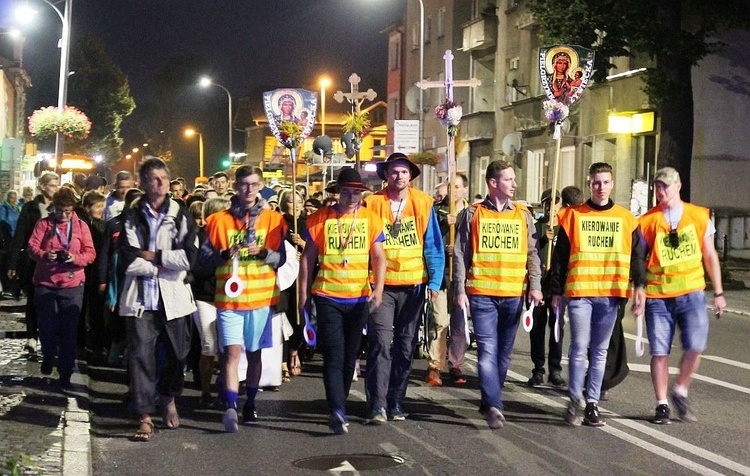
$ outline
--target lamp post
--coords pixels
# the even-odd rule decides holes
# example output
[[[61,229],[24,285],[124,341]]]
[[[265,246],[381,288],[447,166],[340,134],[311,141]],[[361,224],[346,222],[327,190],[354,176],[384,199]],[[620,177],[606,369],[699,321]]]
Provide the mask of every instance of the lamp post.
[[[418,0],[420,5],[420,26],[419,49],[419,80],[420,82],[424,80],[424,33],[425,19],[424,4],[423,0]],[[424,90],[420,88],[419,95],[419,151],[421,152],[423,148],[424,128]]]
[[[204,145],[203,140],[202,133],[198,132],[195,129],[189,128],[184,131],[185,136],[190,137],[195,136],[193,135],[198,135],[199,141],[199,173],[200,177],[204,177]]]
[[[61,56],[58,95],[58,111],[62,112],[66,104],[67,96],[69,69],[70,43],[72,12],[73,0],[64,0],[64,13],[57,6],[48,0],[41,0],[54,9],[62,23],[62,30],[60,42]],[[62,157],[64,150],[63,134],[59,132],[56,134],[55,147],[55,155],[59,165],[62,161]],[[23,20],[28,20],[29,16],[37,13],[34,9],[27,8],[17,11],[18,16],[24,15]]]
[[[205,88],[212,85],[221,88],[226,92],[228,100],[228,148],[229,146],[228,155],[229,160],[231,161],[233,156],[233,147],[232,106],[232,100],[230,92],[226,87],[214,82],[209,77],[202,77],[199,82],[200,86]],[[203,176],[202,169],[202,164],[201,167],[201,176]],[[202,136],[200,136],[201,144],[202,142]]]
[[[327,87],[331,85],[330,79],[326,77],[322,77],[320,80],[321,94],[321,135],[325,135],[326,111],[326,102],[325,91]]]

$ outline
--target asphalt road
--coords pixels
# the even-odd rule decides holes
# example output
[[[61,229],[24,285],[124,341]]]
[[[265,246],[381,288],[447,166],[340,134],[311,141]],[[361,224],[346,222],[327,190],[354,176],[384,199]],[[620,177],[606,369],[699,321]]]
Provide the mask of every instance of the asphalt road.
[[[258,407],[262,422],[256,427],[242,427],[237,434],[224,434],[219,411],[197,410],[199,391],[189,388],[178,402],[183,424],[177,431],[161,429],[149,443],[130,442],[137,420],[118,399],[126,389],[122,369],[90,368],[94,473],[103,475],[284,474],[311,474],[309,457],[333,456],[322,468],[345,474],[365,471],[367,462],[352,455],[381,455],[385,457],[370,463],[397,464],[389,469],[372,470],[375,474],[646,474],[750,474],[750,413],[747,409],[750,390],[750,368],[747,339],[750,334],[750,316],[730,314],[717,321],[712,317],[709,346],[690,394],[699,422],[690,424],[677,421],[666,427],[650,423],[655,405],[646,356],[638,358],[633,353],[635,322],[626,317],[625,326],[631,372],[626,381],[611,391],[610,400],[599,404],[608,425],[601,428],[571,428],[561,420],[568,396],[552,388],[532,389],[524,385],[531,372],[527,334],[519,329],[505,393],[507,425],[501,430],[490,431],[477,411],[479,401],[475,351],[469,351],[467,372],[471,375],[466,388],[433,388],[423,385],[426,361],[416,360],[405,408],[407,421],[377,426],[365,425],[364,380],[354,383],[348,411],[351,422],[349,435],[333,436],[329,432],[319,357],[306,364],[304,374],[275,392],[260,393]],[[678,364],[679,348],[675,348],[671,368]]]

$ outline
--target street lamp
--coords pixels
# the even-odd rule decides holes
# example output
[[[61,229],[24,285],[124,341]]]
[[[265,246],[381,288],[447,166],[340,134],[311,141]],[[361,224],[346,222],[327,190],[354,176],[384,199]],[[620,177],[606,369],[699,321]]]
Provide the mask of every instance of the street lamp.
[[[321,135],[325,135],[326,111],[326,102],[325,91],[327,87],[331,85],[330,79],[326,77],[322,77],[320,80],[321,92]]]
[[[204,177],[204,146],[202,133],[198,132],[194,129],[190,128],[186,128],[184,132],[185,136],[190,137],[195,136],[193,135],[198,135],[199,139],[199,173],[200,177]]]
[[[424,17],[424,4],[423,0],[418,0],[420,5],[420,27],[419,50],[420,59],[419,68],[419,80],[420,82],[424,80],[424,28],[425,24]],[[419,151],[421,152],[423,148],[424,126],[424,90],[420,87],[419,96]]]
[[[232,99],[229,90],[225,87],[219,84],[214,82],[209,78],[204,76],[200,79],[199,84],[201,87],[205,88],[212,85],[218,87],[222,89],[226,92],[228,100],[228,143],[229,147],[228,156],[231,162],[233,155],[233,141],[232,112]],[[201,172],[201,176],[203,176],[202,171]]]
[[[60,42],[61,55],[58,97],[58,110],[61,114],[67,102],[68,77],[69,73],[70,40],[72,19],[72,12],[73,0],[64,0],[64,13],[54,4],[48,0],[41,0],[54,9],[62,23],[62,32]],[[55,153],[58,164],[62,162],[62,157],[64,150],[63,134],[59,132],[56,134],[55,149]],[[19,17],[24,21],[28,21],[31,15],[38,13],[27,5],[22,5],[16,12]]]

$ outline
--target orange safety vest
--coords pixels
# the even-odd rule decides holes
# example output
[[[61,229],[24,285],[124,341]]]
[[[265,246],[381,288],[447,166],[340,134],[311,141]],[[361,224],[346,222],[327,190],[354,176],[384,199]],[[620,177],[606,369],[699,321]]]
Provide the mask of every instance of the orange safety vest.
[[[565,231],[571,246],[567,277],[565,285],[565,296],[570,297],[629,297],[631,293],[629,283],[632,246],[632,235],[639,224],[630,211],[616,204],[609,210],[595,210],[585,203],[578,206],[567,208],[560,218],[560,225]]]
[[[530,211],[523,205],[513,201],[514,209],[498,212],[479,205],[474,205],[475,210],[471,224],[472,261],[467,273],[466,294],[502,297],[518,297],[522,295],[527,273],[528,243],[528,229],[526,215]]]
[[[340,216],[334,207],[324,207],[306,218],[308,232],[318,251],[320,268],[312,287],[312,294],[335,298],[352,299],[370,296],[371,288],[368,277],[370,251],[373,244],[383,231],[381,219],[371,211],[362,207],[358,208],[355,213]],[[342,249],[342,243],[347,244]]]
[[[644,238],[651,248],[647,263],[647,285],[645,290],[647,298],[668,298],[678,296],[705,289],[706,285],[704,274],[702,245],[708,227],[709,209],[685,203],[683,212],[677,228],[679,243],[678,248],[672,248],[669,243],[670,226],[659,207],[654,207],[641,217],[639,221]]]
[[[255,310],[277,304],[279,300],[279,290],[276,280],[276,271],[256,256],[240,256],[238,270],[239,278],[244,281],[244,288],[240,296],[230,299],[225,293],[224,286],[233,273],[232,259],[227,261],[216,269],[215,305],[217,309],[244,310]],[[247,237],[245,223],[231,214],[229,209],[210,215],[206,220],[207,235],[213,247],[218,250],[230,249],[234,244],[246,242]],[[281,214],[268,209],[262,211],[255,220],[254,227],[255,239],[258,246],[272,250],[279,250],[286,233],[286,225]]]
[[[409,188],[407,198],[400,213],[401,217],[401,226],[399,234],[394,238],[390,232],[393,228],[394,218],[390,202],[385,189],[364,199],[365,206],[379,216],[383,222],[385,237],[384,247],[387,263],[385,285],[397,286],[421,284],[427,282],[428,277],[423,255],[424,247],[424,239],[434,201],[433,197],[417,189]],[[373,276],[370,281],[374,283]]]

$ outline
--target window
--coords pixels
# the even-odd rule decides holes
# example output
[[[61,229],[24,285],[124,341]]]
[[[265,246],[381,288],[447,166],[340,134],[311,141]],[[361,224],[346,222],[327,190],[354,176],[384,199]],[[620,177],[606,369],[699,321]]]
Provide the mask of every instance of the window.
[[[438,11],[437,30],[437,38],[439,39],[445,37],[446,8],[445,7],[441,7]]]
[[[401,68],[401,41],[400,37],[393,37],[389,42],[389,70],[393,71],[397,70]]]
[[[575,178],[575,146],[567,146],[561,148],[560,152],[559,175],[559,183],[558,190],[570,185],[576,185]]]
[[[538,150],[527,151],[527,161],[525,169],[525,199],[531,203],[536,202],[540,199],[542,191],[542,185],[544,178],[544,165],[545,149],[536,149]]]
[[[412,40],[412,50],[414,50],[419,49],[420,45],[420,24],[419,22],[415,22],[412,26],[412,32],[411,36]]]
[[[426,44],[430,44],[431,34],[432,18],[433,17],[429,16],[425,18],[424,29],[424,43]]]

